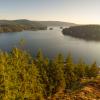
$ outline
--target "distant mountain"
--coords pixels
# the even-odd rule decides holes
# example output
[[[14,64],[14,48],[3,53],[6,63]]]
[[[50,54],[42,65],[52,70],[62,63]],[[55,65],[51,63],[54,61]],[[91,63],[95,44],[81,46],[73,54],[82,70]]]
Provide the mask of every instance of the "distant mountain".
[[[0,20],[0,25],[16,25],[17,23],[11,20]]]
[[[47,29],[47,26],[41,24],[41,23],[34,21],[32,21],[24,19],[19,19],[21,20],[0,20],[0,32],[16,32],[26,30],[42,30]]]
[[[77,38],[81,38],[87,40],[91,40],[100,41],[100,25],[82,25],[80,26],[75,26],[68,28],[63,29],[63,34],[66,35],[72,36]]]
[[[21,25],[26,25],[27,27],[27,25],[36,27],[47,26],[45,25],[44,25],[37,21],[32,21],[24,19],[19,19],[21,20],[16,20],[12,21],[14,22]]]
[[[76,26],[78,24],[66,22],[56,21],[39,21],[39,23],[43,24],[41,25],[52,26],[66,26],[64,27]]]
[[[18,20],[0,20],[0,32],[16,32],[26,30],[43,30],[48,28],[46,27],[53,26],[68,27],[72,26],[76,26],[77,24],[65,22],[55,21],[32,21],[25,19],[20,19]]]

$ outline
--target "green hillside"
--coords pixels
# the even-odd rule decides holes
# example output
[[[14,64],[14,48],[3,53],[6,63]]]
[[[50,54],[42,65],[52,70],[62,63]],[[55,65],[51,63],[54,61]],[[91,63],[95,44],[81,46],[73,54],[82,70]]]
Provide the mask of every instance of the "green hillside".
[[[76,26],[78,24],[67,22],[55,21],[39,21],[39,23],[43,24],[41,25],[52,26],[66,26],[64,27]]]
[[[87,40],[100,40],[100,25],[83,25],[79,26],[75,26],[68,28],[63,29],[63,34],[66,35],[73,36],[74,37],[81,38]]]
[[[25,30],[43,30],[47,28],[46,26],[34,21],[31,21],[23,19],[21,20],[0,20],[0,32],[17,32]]]

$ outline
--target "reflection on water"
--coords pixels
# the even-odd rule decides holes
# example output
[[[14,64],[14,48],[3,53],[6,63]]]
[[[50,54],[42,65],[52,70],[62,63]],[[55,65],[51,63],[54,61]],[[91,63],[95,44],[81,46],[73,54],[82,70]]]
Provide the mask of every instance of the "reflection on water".
[[[4,33],[0,34],[0,49],[4,50],[9,51],[15,46],[20,47],[19,42],[22,39],[24,39],[25,44],[21,47],[29,52],[33,54],[31,55],[35,55],[38,49],[41,48],[44,54],[49,57],[54,57],[56,54],[61,53],[65,55],[66,57],[69,52],[72,53],[73,58],[75,62],[80,58],[82,57],[87,63],[90,63],[94,61],[98,61],[97,62],[100,66],[100,42],[92,41],[87,41],[75,38],[68,36],[64,36],[61,31],[61,29],[55,28],[52,29],[54,30],[50,30],[34,31],[27,31],[12,33]]]

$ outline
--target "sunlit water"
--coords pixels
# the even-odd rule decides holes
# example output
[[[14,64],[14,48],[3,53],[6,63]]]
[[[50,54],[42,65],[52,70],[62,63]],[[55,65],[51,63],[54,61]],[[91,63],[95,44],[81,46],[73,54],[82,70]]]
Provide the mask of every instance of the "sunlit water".
[[[92,41],[87,41],[80,39],[75,38],[68,36],[64,36],[61,31],[63,30],[56,28],[52,30],[35,31],[27,31],[11,33],[1,33],[0,36],[0,49],[2,50],[9,51],[15,46],[26,50],[32,54],[34,57],[40,47],[44,54],[44,55],[49,57],[51,58],[55,56],[57,55],[55,54],[61,53],[66,57],[69,52],[72,54],[75,63],[76,62],[77,62],[79,58],[83,58],[86,63],[93,63],[91,62],[96,61],[100,66],[100,42]],[[24,39],[24,43],[21,47],[20,43],[19,43],[21,39]]]

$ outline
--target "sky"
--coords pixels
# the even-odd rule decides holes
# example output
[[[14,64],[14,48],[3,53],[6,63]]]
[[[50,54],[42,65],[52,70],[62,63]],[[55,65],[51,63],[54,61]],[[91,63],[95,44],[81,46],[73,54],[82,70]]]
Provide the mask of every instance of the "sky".
[[[11,20],[16,19],[26,19],[33,20],[52,21],[58,21],[71,22],[79,24],[100,24],[100,0],[0,0],[0,19],[7,19]]]

